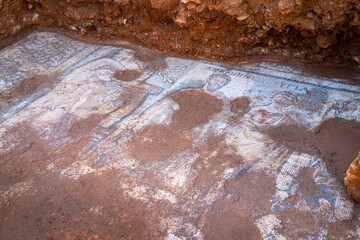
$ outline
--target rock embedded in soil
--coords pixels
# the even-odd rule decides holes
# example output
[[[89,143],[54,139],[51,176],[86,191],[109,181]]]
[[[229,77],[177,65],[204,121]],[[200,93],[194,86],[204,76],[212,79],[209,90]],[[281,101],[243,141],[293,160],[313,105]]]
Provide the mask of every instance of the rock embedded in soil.
[[[316,42],[320,48],[327,48],[336,43],[337,41],[336,37],[332,35],[320,35],[316,38]]]
[[[217,1],[207,0],[185,1],[167,0],[109,1],[105,0],[87,1],[67,1],[63,0],[56,2],[43,0],[13,1],[3,1],[0,7],[0,45],[13,41],[13,37],[30,28],[52,29],[88,39],[104,40],[109,39],[116,39],[126,40],[168,52],[175,52],[183,55],[202,56],[220,59],[229,59],[247,56],[257,56],[265,54],[285,57],[294,52],[293,56],[308,62],[352,62],[351,58],[329,50],[341,48],[352,56],[360,54],[360,20],[359,16],[360,2],[356,0],[340,1],[328,1],[314,0],[310,1],[292,0],[282,0],[266,1],[250,0],[246,1],[240,0]],[[91,25],[87,24],[91,19]]]
[[[348,192],[351,197],[352,198],[358,202],[360,202],[360,151],[359,154],[355,160],[350,164],[349,168],[346,173],[346,178],[345,176],[344,182],[347,188]]]
[[[280,0],[278,4],[280,13],[283,14],[288,14],[294,11],[295,7],[295,0]]]

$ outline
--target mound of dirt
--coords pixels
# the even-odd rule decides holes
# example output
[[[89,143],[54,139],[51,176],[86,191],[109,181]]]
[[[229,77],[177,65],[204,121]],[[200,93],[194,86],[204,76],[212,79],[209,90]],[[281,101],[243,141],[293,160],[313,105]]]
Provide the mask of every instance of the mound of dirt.
[[[2,0],[0,4],[0,41],[4,41],[30,27],[36,27],[42,29],[52,29],[65,32],[73,36],[81,36],[87,39],[122,39],[142,44],[148,47],[185,55],[198,56],[221,59],[230,59],[248,56],[275,55],[291,59],[295,57],[312,62],[326,62],[347,63],[356,60],[360,61],[360,2],[356,0],[312,0],[308,1],[298,0],[228,0],[224,1],[206,0],[117,0],[113,1],[105,0],[84,0],[80,1],[60,0],[56,1],[42,0]]]

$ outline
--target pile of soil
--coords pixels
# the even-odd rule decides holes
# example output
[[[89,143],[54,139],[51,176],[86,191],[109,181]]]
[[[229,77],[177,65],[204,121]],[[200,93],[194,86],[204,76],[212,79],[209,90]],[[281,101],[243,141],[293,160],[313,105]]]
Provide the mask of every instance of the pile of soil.
[[[214,0],[100,0],[93,1],[86,0],[0,0],[0,40],[2,44],[8,43],[15,36],[27,29],[36,28],[61,31],[75,37],[81,37],[88,40],[96,39],[100,41],[119,39],[126,40],[168,52],[173,52],[178,54],[228,60],[254,56],[280,57],[290,59],[295,58],[310,62],[321,63],[325,62],[340,63],[360,62],[360,2],[356,0],[262,0],[228,0],[224,1]]]

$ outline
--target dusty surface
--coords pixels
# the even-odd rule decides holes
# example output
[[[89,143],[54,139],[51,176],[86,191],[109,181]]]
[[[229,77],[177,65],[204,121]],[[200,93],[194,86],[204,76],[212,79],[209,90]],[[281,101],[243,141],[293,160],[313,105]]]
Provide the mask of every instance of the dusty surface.
[[[0,239],[266,239],[359,239],[359,207],[348,195],[343,181],[348,164],[354,159],[360,148],[360,86],[349,80],[360,78],[356,71],[348,79],[326,78],[288,66],[274,63],[257,63],[238,66],[226,66],[215,63],[177,58],[144,49],[94,45],[76,41],[52,32],[37,32],[0,51],[0,185]]]
[[[264,174],[251,173],[239,178],[233,179],[227,182],[225,186],[225,199],[220,199],[215,202],[212,211],[207,216],[205,222],[205,228],[204,232],[208,239],[223,239],[227,238],[232,239],[261,239],[261,233],[252,220],[252,215],[269,210],[268,202],[270,202],[272,196],[275,192],[275,184],[274,179]],[[260,187],[262,189],[268,189],[264,192],[259,192]]]
[[[278,142],[291,146],[299,151],[305,152],[311,154],[316,154],[325,158],[329,165],[328,169],[332,175],[341,181],[344,177],[349,165],[351,164],[356,157],[360,148],[360,123],[353,121],[349,121],[337,118],[333,118],[325,121],[310,133],[306,128],[295,125],[277,126],[279,127],[269,129],[267,133],[271,138]]]
[[[215,97],[198,90],[185,90],[187,91],[182,91],[171,96],[171,97],[178,104],[180,109],[174,113],[172,120],[174,127],[183,130],[190,130],[195,127],[201,124],[208,122],[213,115],[222,111],[224,103],[219,99]]]
[[[309,1],[295,0],[268,0],[264,1],[254,0],[229,0],[225,1],[207,0],[139,0],[113,1],[103,0],[91,1],[3,0],[0,3],[0,24],[2,28],[0,34],[0,41],[7,43],[11,42],[13,36],[32,28],[49,29],[66,33],[72,36],[90,40],[122,39],[130,41],[167,52],[173,52],[184,55],[197,56],[226,60],[253,57],[269,56],[284,59],[295,59],[310,62],[355,63],[360,64],[360,47],[359,43],[360,29],[360,6],[358,0],[313,0]]]
[[[157,125],[148,127],[143,131],[134,136],[130,145],[130,151],[134,157],[140,160],[144,161],[165,160],[174,155],[176,155],[188,149],[192,146],[190,137],[186,135],[178,129],[171,129],[171,128],[159,125]]]
[[[125,81],[127,82],[132,81],[140,77],[142,73],[136,70],[122,70],[124,71],[119,71],[114,74],[114,78],[121,81]]]
[[[236,113],[237,113],[244,110],[250,105],[251,101],[249,98],[245,97],[241,97],[239,98],[233,99],[230,104],[231,104],[231,112]]]
[[[0,94],[0,100],[2,104],[1,106],[0,104],[0,110],[7,105],[10,105],[17,100],[18,100],[23,97],[37,92],[39,89],[44,88],[51,87],[55,82],[56,80],[57,79],[50,75],[48,76],[35,75],[27,79],[22,80],[21,82],[9,91],[2,91]],[[9,70],[15,72],[18,70],[12,69],[14,70]]]

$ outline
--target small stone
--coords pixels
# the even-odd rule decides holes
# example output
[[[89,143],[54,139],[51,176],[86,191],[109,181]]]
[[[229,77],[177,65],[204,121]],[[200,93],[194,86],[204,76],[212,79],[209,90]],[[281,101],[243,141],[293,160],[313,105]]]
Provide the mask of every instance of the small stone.
[[[181,0],[181,3],[185,4],[192,3],[200,4],[203,2],[200,0]],[[168,0],[164,0],[166,1]]]
[[[356,12],[354,13],[354,17],[353,19],[350,23],[350,25],[355,26],[360,26],[360,14]]]
[[[359,65],[360,63],[360,55],[358,56],[353,56],[353,58]]]
[[[74,12],[73,15],[73,19],[77,20],[75,21],[80,21],[81,20],[81,16],[78,12]]]
[[[228,194],[225,199],[225,201],[226,201],[234,203],[238,201],[239,199],[239,197],[235,194]]]
[[[314,18],[314,14],[311,12],[309,12],[306,16],[307,18],[312,19]]]
[[[123,18],[119,18],[121,19],[118,19],[118,23],[121,27],[121,25],[125,25],[127,23],[127,19]]]
[[[105,17],[105,21],[109,24],[110,24],[112,19],[110,18],[112,17],[106,16]]]
[[[166,10],[170,9],[174,7],[178,4],[178,1],[176,0],[151,0],[150,2],[152,7],[156,9],[159,9]]]
[[[237,17],[238,22],[239,21],[242,21],[248,18],[249,16],[250,15],[245,12],[241,12]]]
[[[28,8],[31,9],[33,8],[33,4],[28,4]]]
[[[176,18],[174,21],[175,23],[181,27],[185,26],[187,24],[187,20],[186,11],[183,9],[181,9]]]
[[[265,37],[266,37],[266,31],[261,29],[257,29],[255,32],[257,38],[262,39]]]
[[[313,9],[314,12],[318,15],[320,15],[322,12],[322,10],[320,6],[319,5],[315,5]]]
[[[196,4],[194,3],[190,3],[186,5],[186,6],[188,10],[192,10],[196,8]]]
[[[262,27],[265,31],[269,31],[270,29],[270,27],[266,25],[263,25]]]
[[[240,37],[240,39],[239,37],[237,41],[241,43],[249,44],[253,41],[249,38],[247,37]]]
[[[239,0],[231,0],[229,4],[231,7],[237,8],[242,2],[242,0],[238,1]]]
[[[200,13],[201,12],[203,12],[206,7],[206,3],[204,3],[202,4],[198,6],[197,5],[196,11]]]
[[[284,14],[288,14],[294,11],[295,9],[295,1],[293,0],[280,0],[278,4],[279,11],[280,13],[286,15]]]
[[[335,36],[333,35],[321,35],[323,34],[319,35],[316,39],[316,42],[320,48],[325,48],[323,49],[327,48],[332,45],[336,43],[337,41]]]

